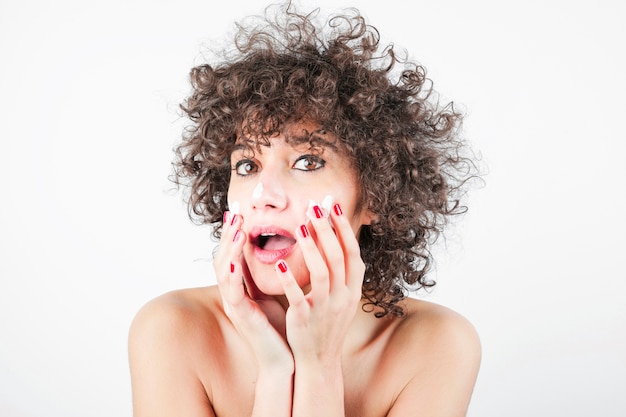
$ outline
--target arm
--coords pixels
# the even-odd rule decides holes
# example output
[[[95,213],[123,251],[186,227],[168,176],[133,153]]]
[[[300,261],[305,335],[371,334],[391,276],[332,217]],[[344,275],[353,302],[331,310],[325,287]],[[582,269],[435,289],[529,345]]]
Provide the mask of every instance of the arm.
[[[296,363],[296,370],[294,386],[295,387],[294,394],[293,417],[311,416],[315,415],[332,417],[345,416],[343,375],[340,360],[333,364],[318,364],[314,361],[302,361],[300,364]]]
[[[341,357],[344,340],[355,315],[361,296],[361,287],[365,269],[358,244],[349,221],[342,213],[337,204],[330,215],[334,230],[319,207],[311,208],[311,225],[315,231],[315,240],[304,225],[296,233],[310,276],[310,290],[305,296],[284,261],[279,261],[277,268],[289,304],[286,319],[288,341],[294,357],[295,365],[294,391],[292,417],[309,416],[313,414],[331,417],[345,416],[344,399],[344,389]]]
[[[241,277],[245,277],[244,266],[240,261],[242,249],[246,239],[241,227],[243,220],[242,216],[229,213],[230,222],[225,222],[226,226],[223,232],[220,248],[216,254],[214,263],[224,311],[239,334],[248,344],[254,353],[258,367],[258,377],[256,383],[252,417],[291,417],[294,364],[291,352],[284,339],[269,321],[267,312],[280,309],[280,313],[284,314],[282,308],[274,299],[252,299],[249,290],[253,284],[252,280],[244,278],[248,284],[248,290]]]

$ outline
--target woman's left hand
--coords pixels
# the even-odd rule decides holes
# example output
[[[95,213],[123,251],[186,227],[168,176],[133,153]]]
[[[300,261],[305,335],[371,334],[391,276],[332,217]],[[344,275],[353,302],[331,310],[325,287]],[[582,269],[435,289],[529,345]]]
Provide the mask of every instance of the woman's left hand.
[[[361,258],[359,245],[349,221],[343,214],[340,206],[336,203],[328,214],[320,206],[310,207],[310,215],[313,234],[304,224],[296,232],[297,239],[302,251],[305,262],[310,274],[310,291],[305,295],[284,261],[278,261],[276,268],[289,303],[286,317],[287,339],[296,362],[301,362],[319,365],[335,365],[340,361],[343,343],[357,310],[361,297],[361,289],[365,270],[365,266]]]

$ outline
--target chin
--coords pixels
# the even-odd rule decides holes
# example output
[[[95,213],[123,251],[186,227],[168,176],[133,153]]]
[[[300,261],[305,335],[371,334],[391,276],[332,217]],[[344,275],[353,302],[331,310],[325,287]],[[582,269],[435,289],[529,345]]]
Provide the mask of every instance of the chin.
[[[285,294],[277,272],[273,264],[264,264],[255,262],[253,263],[248,263],[249,272],[251,277],[260,292],[266,295],[273,296],[280,296]],[[292,260],[286,259],[285,261],[288,265],[300,287],[303,288],[309,285],[309,279],[308,272],[305,265],[300,265],[299,263]],[[304,266],[304,270],[308,273],[303,273],[302,266]]]

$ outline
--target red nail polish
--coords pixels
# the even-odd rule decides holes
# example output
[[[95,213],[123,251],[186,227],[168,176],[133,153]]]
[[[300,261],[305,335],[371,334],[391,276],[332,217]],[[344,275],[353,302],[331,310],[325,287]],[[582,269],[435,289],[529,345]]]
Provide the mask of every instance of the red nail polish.
[[[228,218],[228,211],[225,211],[223,214],[223,223],[225,224],[227,222]]]
[[[287,266],[285,262],[284,261],[280,261],[278,264],[278,266],[279,270],[283,273],[286,273],[287,271]]]
[[[303,238],[305,238],[309,236],[309,232],[305,224],[300,226],[300,231]]]
[[[341,208],[339,204],[335,204],[334,206],[334,210],[337,216],[341,216],[343,213]]]
[[[240,231],[238,230],[237,230],[233,238],[233,242],[236,242],[238,239],[240,235]]]
[[[314,213],[316,217],[318,219],[323,217],[323,213],[321,209],[318,205],[315,205],[313,208]]]
[[[231,226],[235,224],[237,217],[237,216],[238,215],[234,214],[231,220]]]
[[[230,272],[233,273],[234,273],[235,267],[233,263],[231,261],[230,266]]]

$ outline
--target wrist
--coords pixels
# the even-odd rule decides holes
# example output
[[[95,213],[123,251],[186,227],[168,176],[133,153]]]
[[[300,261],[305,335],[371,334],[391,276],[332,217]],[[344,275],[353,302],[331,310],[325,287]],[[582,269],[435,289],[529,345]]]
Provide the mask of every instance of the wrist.
[[[337,351],[335,352],[325,352],[321,354],[317,352],[302,352],[298,353],[294,352],[293,357],[297,369],[308,368],[329,371],[341,371],[342,366],[341,351]]]
[[[295,359],[295,368],[297,376],[304,375],[313,375],[319,377],[320,381],[328,380],[329,381],[338,381],[342,380],[343,374],[342,364],[340,358],[314,358],[316,359],[308,358],[307,360],[301,359]]]
[[[300,362],[296,361],[296,372],[294,376],[294,404],[292,414],[295,417],[307,416],[311,415],[311,410],[316,410],[316,415],[333,416],[344,416],[345,411],[344,398],[344,381],[342,367],[340,361],[333,361],[317,362],[312,361]]]
[[[258,361],[259,369],[259,376],[267,377],[271,378],[292,377],[295,371],[295,366],[294,362],[293,357],[289,356],[284,358],[274,358],[270,361]]]
[[[255,396],[252,417],[281,416],[291,416],[293,389],[293,371],[289,371],[289,367],[274,367],[268,368],[260,368],[255,385]],[[293,361],[290,369],[293,369]]]

